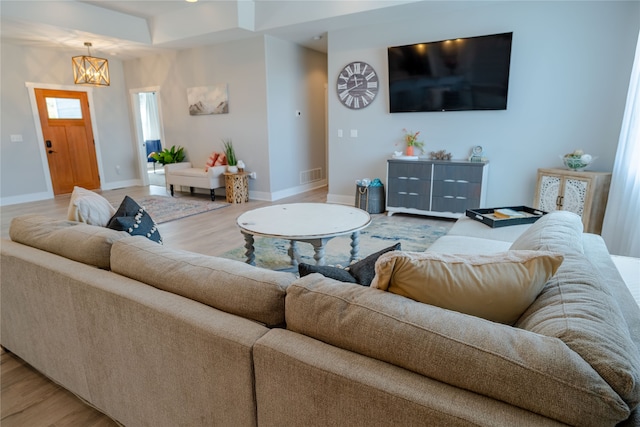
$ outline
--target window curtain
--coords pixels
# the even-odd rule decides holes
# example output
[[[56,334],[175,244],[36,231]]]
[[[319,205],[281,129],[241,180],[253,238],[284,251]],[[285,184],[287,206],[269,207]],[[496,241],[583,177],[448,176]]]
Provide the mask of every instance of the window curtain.
[[[143,139],[146,141],[160,140],[160,133],[158,113],[158,106],[155,92],[149,92],[147,93],[139,93],[140,108],[142,125]]]
[[[640,33],[639,33],[623,121],[613,170],[608,202],[604,219],[602,235],[611,254],[640,258]]]

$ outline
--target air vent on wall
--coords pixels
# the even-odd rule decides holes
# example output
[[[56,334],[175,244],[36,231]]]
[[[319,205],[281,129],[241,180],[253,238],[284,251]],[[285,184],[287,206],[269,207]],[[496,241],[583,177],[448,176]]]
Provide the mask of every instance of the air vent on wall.
[[[307,184],[313,182],[322,180],[322,169],[320,168],[317,168],[309,170],[300,172],[300,184]]]

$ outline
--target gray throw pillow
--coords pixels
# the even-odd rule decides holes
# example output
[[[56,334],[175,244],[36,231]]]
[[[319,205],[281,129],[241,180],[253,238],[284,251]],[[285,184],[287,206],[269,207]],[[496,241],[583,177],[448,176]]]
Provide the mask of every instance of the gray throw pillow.
[[[350,274],[348,270],[336,267],[328,266],[320,266],[303,263],[298,264],[298,269],[300,277],[303,277],[313,273],[317,273],[321,274],[326,277],[340,281],[344,282],[353,283],[357,283],[356,279]]]
[[[378,258],[385,253],[397,250],[401,250],[401,243],[399,242],[394,245],[389,247],[368,256],[362,260],[355,263],[349,266],[349,272],[355,279],[358,284],[369,287],[375,276],[375,264]]]

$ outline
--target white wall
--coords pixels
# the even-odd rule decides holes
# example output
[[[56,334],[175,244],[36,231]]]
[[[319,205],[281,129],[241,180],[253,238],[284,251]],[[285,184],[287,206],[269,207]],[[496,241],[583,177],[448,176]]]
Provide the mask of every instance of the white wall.
[[[269,157],[271,190],[277,196],[286,196],[288,192],[300,186],[300,172],[320,168],[323,172],[322,176],[326,178],[326,141],[325,122],[326,110],[324,88],[327,78],[326,74],[327,66],[326,55],[318,52],[303,48],[292,43],[271,37],[266,37],[267,62],[267,95],[269,115]],[[313,185],[326,184],[326,180]]]
[[[409,15],[405,21],[329,33],[328,73],[329,77],[329,201],[352,203],[356,179],[365,177],[385,180],[386,160],[394,150],[401,149],[402,128],[422,131],[426,152],[444,149],[452,153],[454,158],[467,158],[473,145],[482,145],[490,161],[487,206],[532,204],[538,167],[561,167],[560,155],[581,148],[597,157],[593,169],[610,171],[613,165],[640,20],[640,2],[568,2],[453,2],[451,13],[440,15]],[[513,37],[508,109],[504,111],[437,112],[389,114],[388,98],[387,47],[391,46],[505,32],[512,31]],[[377,71],[382,84],[376,100],[364,110],[351,111],[340,104],[335,91],[335,80],[343,66],[355,60],[368,61]],[[358,129],[358,138],[348,137],[351,129]],[[338,129],[344,129],[344,138],[337,137]]]
[[[252,192],[271,197],[297,190],[299,171],[328,164],[329,200],[352,204],[356,178],[385,178],[385,159],[397,148],[404,128],[422,131],[427,151],[446,149],[457,158],[468,157],[470,148],[480,143],[491,161],[487,202],[489,206],[532,203],[537,167],[561,166],[559,156],[578,147],[598,157],[594,170],[612,169],[640,20],[640,2],[593,1],[519,2],[452,2],[449,14],[408,13],[405,20],[328,33],[328,58],[275,39],[263,37],[126,61],[110,60],[112,87],[94,89],[101,157],[104,165],[103,185],[109,189],[139,180],[128,89],[160,85],[166,143],[186,146],[189,159],[202,166],[210,151],[222,149],[221,138],[233,138],[239,156],[259,177],[249,185]],[[504,32],[514,31],[508,110],[502,111],[389,114],[388,105],[386,50],[388,46]],[[25,81],[72,85],[70,57],[78,53],[18,46],[2,41],[1,53],[0,204],[41,198],[46,188]],[[353,60],[366,61],[377,69],[382,86],[376,100],[364,110],[351,111],[340,104],[335,93],[335,80],[342,67]],[[188,116],[186,88],[228,82],[230,114],[209,116]],[[319,137],[325,120],[317,113],[324,97],[317,88],[328,70],[328,126],[329,156],[324,161]],[[10,143],[11,134],[23,134],[23,143]],[[349,137],[349,130],[358,129],[358,138]],[[293,115],[298,108],[303,114],[300,121]],[[307,150],[299,151],[301,141],[308,143]],[[337,138],[337,129],[343,129],[345,137]]]
[[[26,82],[38,84],[70,86],[73,90],[86,91],[86,87],[73,85],[73,74],[71,66],[71,56],[84,53],[18,46],[4,40],[0,49],[1,61],[1,101],[0,122],[2,126],[0,137],[0,204],[18,203],[50,197],[52,193],[47,189],[45,172],[40,153],[42,149],[37,138],[37,130],[31,109]],[[130,127],[128,123],[129,109],[125,93],[122,63],[117,60],[110,60],[111,87],[93,88],[94,110],[97,116],[91,118],[97,126],[99,155],[104,166],[101,181],[103,190],[133,184],[138,180]],[[22,135],[23,142],[11,142],[10,135]]]
[[[269,192],[269,166],[264,160],[268,158],[267,110],[264,47],[263,39],[258,37],[249,40],[208,46],[126,61],[124,65],[127,89],[154,86],[159,86],[161,108],[165,139],[162,143],[165,149],[174,145],[184,146],[189,161],[199,167],[204,166],[211,151],[223,152],[223,139],[232,138],[237,157],[243,160],[249,169],[256,172],[260,179],[250,182],[250,190]],[[229,114],[191,116],[188,111],[187,88],[211,85],[228,84]]]

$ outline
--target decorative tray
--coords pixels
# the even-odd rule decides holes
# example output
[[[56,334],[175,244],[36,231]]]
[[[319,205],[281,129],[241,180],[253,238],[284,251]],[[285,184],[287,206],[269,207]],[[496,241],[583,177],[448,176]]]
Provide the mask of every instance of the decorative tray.
[[[548,212],[524,206],[512,206],[510,207],[493,208],[471,209],[466,210],[466,216],[483,223],[493,228],[507,226],[533,223]]]

